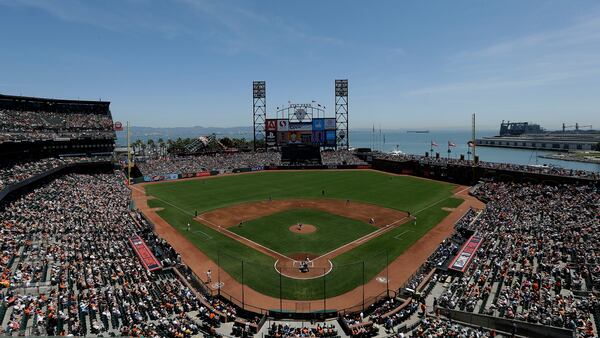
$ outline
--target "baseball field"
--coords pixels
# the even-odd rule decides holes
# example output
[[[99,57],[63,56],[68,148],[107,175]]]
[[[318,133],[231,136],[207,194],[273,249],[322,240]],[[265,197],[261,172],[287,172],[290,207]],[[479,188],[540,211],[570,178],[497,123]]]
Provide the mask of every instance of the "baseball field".
[[[462,200],[454,196],[455,185],[405,176],[391,175],[374,171],[277,171],[166,182],[144,185],[150,208],[221,268],[223,272],[245,286],[267,296],[292,300],[312,300],[333,297],[346,293],[382,274],[389,263],[398,257],[445,218]],[[310,271],[301,272],[298,267],[306,261]],[[216,271],[212,276],[213,282],[219,278]],[[235,298],[245,296],[236,293]]]

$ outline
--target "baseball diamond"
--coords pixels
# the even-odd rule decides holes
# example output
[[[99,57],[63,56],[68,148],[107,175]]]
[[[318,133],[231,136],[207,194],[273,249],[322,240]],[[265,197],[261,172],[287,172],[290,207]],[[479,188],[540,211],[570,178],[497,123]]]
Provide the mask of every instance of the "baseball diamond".
[[[292,301],[320,300],[351,293],[363,284],[372,287],[371,293],[387,292],[387,285],[370,283],[374,278],[388,274],[387,266],[420,240],[452,213],[458,214],[462,211],[448,212],[464,204],[464,199],[452,193],[457,189],[457,185],[403,176],[399,176],[364,170],[352,171],[268,172],[149,184],[136,187],[134,196],[141,196],[144,192],[153,198],[148,200],[149,209],[143,210],[149,218],[164,220],[165,230],[176,230],[179,234],[178,238],[191,243],[213,262],[203,264],[198,275],[210,265],[213,271],[220,271],[224,286],[219,290],[242,302],[240,283],[257,294]],[[316,231],[308,235],[298,235],[289,231],[290,225],[305,223],[316,226]],[[346,297],[347,308],[363,303],[360,297]],[[260,303],[244,295],[244,305],[260,307]],[[307,272],[301,272],[297,265],[306,260],[311,261]],[[389,282],[398,286],[405,281],[390,275]],[[193,218],[192,231],[186,231],[187,222]],[[405,266],[411,273],[417,266]],[[411,221],[416,215],[419,220],[418,225]],[[401,233],[403,241],[396,239]]]

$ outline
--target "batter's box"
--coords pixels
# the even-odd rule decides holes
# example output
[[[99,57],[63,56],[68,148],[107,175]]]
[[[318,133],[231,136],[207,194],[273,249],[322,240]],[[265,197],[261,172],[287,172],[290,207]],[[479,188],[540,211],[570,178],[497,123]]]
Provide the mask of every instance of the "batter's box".
[[[307,265],[309,268],[313,268],[314,266],[314,262],[312,261],[298,261],[294,260],[292,265],[294,268],[298,268],[300,267],[302,263],[307,263]]]
[[[393,238],[397,240],[401,240],[403,235],[407,234],[405,233],[414,232],[411,230],[406,230],[394,236]]]

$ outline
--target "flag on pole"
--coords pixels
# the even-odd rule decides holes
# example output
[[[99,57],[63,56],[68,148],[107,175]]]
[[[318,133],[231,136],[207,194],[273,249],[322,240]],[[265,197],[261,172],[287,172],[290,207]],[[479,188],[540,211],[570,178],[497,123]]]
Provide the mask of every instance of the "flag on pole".
[[[434,147],[438,147],[438,145],[435,141],[431,141],[431,146]]]
[[[456,144],[450,141],[448,141],[448,147],[456,147]]]

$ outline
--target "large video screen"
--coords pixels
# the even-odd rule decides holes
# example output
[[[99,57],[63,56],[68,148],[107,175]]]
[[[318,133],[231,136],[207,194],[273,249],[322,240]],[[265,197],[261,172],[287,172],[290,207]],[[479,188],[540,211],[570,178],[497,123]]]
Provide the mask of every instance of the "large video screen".
[[[335,147],[336,143],[336,133],[335,129],[336,125],[335,118],[316,118],[309,122],[291,122],[287,119],[267,119],[265,123],[266,141],[268,146],[282,146],[288,144],[307,144],[331,147]]]

